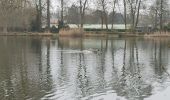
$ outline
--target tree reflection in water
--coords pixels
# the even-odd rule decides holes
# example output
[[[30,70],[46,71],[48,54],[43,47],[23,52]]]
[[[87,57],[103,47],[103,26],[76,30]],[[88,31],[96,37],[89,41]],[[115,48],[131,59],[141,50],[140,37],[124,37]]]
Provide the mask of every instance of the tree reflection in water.
[[[162,91],[169,87],[169,66],[170,68],[169,59],[169,54],[170,52],[168,47],[169,39],[149,39],[127,38],[116,38],[112,39],[108,38],[48,38],[18,37],[1,37],[0,42],[0,89],[0,99],[3,100],[15,99],[19,100],[28,99],[58,99],[56,100],[70,99],[76,100],[83,99],[105,99],[110,96],[115,99],[129,99],[142,100],[148,98],[152,95],[156,94],[160,90]],[[64,52],[69,50],[75,52]],[[92,52],[83,52],[86,50]]]

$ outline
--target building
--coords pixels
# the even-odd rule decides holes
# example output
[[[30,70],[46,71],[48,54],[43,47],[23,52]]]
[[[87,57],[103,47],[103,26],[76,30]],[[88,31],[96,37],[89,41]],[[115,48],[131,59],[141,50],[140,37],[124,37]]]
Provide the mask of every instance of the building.
[[[101,29],[106,29],[105,23],[103,26],[100,24],[84,24],[83,27],[85,29],[95,29],[100,30]],[[114,30],[125,30],[125,25],[123,24],[114,24],[113,27]],[[67,25],[71,28],[79,28],[80,25],[74,24],[69,24]],[[112,25],[110,24],[108,24],[108,29],[112,29]],[[128,23],[127,28],[128,29],[130,29],[130,25]],[[103,27],[104,28],[102,28],[102,27]]]

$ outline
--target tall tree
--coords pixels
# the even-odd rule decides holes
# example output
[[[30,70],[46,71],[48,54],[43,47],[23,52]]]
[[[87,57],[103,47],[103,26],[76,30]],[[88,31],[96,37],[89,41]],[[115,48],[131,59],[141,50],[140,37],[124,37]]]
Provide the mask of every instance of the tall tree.
[[[160,33],[162,31],[163,27],[163,0],[161,0],[160,3]]]
[[[104,20],[105,21],[106,29],[108,29],[108,18],[106,8],[107,8],[107,4],[106,0],[101,0],[101,5],[103,10]]]
[[[97,2],[101,10],[102,20],[102,24],[104,22],[107,30],[108,28],[108,22],[107,9],[107,5],[110,3],[106,0],[101,0],[97,1]]]
[[[153,5],[150,6],[150,15],[152,18],[152,23],[154,27],[154,31],[155,30],[159,27],[157,26],[158,24],[158,19],[159,21],[158,17],[159,9],[159,4],[158,0],[154,2]]]
[[[113,28],[114,21],[115,9],[116,5],[117,1],[118,0],[113,0],[112,9],[112,30]]]
[[[47,0],[47,31],[50,32],[50,0]]]
[[[141,5],[142,0],[128,0],[128,3],[130,8],[131,22],[131,28],[132,32],[135,32],[136,29],[139,21],[139,17]]]
[[[136,1],[138,2],[137,11],[137,15],[135,25],[135,30],[137,26],[139,21],[139,16],[141,5],[142,0],[138,0],[140,1]]]
[[[27,0],[0,0],[0,20],[1,24],[0,27],[2,27],[3,34],[4,33],[6,33],[11,30],[15,31],[17,30],[21,30],[26,31],[28,28],[29,27],[28,24],[30,24],[31,21],[29,20],[34,16],[31,16],[32,12],[33,12],[32,8],[30,4],[31,1]]]
[[[123,0],[124,8],[124,17],[125,29],[125,33],[127,29],[127,8],[126,10],[127,7],[126,0]]]
[[[37,28],[36,26],[36,31],[41,31],[42,25],[42,7],[43,9],[42,4],[42,0],[40,0],[36,1],[38,0],[35,1],[36,9],[36,22]]]
[[[39,0],[39,31],[41,31],[42,25],[42,0]]]
[[[78,26],[80,24],[79,20],[76,19],[79,17],[79,9],[78,11],[79,7],[73,4],[70,8],[68,8],[67,18],[67,22],[70,24],[76,24]]]
[[[158,28],[158,24],[159,26],[160,33],[162,31],[163,31],[164,22],[168,19],[165,18],[169,16],[168,15],[167,13],[169,12],[168,9],[169,11],[168,6],[168,0],[156,0],[150,8],[151,9],[151,13],[149,14],[154,14],[155,19],[154,17],[155,20],[154,21],[154,25],[155,29]]]
[[[65,1],[61,0],[61,20],[62,24],[63,22],[64,14],[63,16],[64,12],[64,2]]]
[[[80,12],[80,20],[81,28],[83,28],[84,21],[85,11],[87,7],[88,0],[79,0]]]

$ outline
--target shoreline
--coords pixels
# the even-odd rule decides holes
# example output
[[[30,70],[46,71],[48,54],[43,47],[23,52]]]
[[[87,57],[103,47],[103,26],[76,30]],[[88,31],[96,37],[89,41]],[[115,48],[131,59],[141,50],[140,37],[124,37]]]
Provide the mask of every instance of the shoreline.
[[[165,32],[159,33],[161,32],[154,32],[156,33],[145,34],[144,37],[170,37],[170,32]]]
[[[105,37],[109,36],[116,37],[142,37],[146,38],[149,37],[147,38],[153,37],[151,38],[156,37],[154,38],[163,37],[170,37],[170,32],[166,32],[158,33],[160,32],[150,33],[136,33],[136,34],[121,32],[104,32],[106,31],[100,32],[95,31],[97,32],[92,31],[94,32],[84,32],[84,34],[80,36],[76,36],[79,37]],[[22,32],[24,33],[20,32],[11,32],[7,33],[0,33],[0,36],[52,36],[67,37],[77,37],[73,35],[74,36],[70,35],[59,35],[59,33],[46,33],[30,32]]]
[[[20,32],[11,32],[7,33],[0,33],[0,36],[52,36],[56,34],[50,33],[45,33],[31,32],[22,32],[24,33]]]

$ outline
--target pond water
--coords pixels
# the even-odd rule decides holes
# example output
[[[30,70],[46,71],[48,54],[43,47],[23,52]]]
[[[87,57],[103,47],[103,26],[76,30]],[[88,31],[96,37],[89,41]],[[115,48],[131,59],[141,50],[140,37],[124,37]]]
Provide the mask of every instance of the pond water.
[[[170,51],[170,39],[166,38],[160,39],[128,38],[62,38],[40,37],[0,37],[0,100],[170,100],[170,61],[169,57]]]

